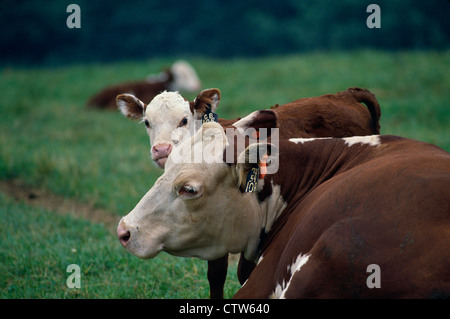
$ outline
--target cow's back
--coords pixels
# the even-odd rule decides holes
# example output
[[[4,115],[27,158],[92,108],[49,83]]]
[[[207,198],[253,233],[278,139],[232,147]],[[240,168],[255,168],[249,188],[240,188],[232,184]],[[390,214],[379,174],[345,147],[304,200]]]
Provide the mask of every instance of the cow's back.
[[[157,95],[165,90],[169,89],[168,82],[157,82],[151,83],[144,80],[142,81],[136,81],[123,83],[111,86],[104,89],[99,92],[89,99],[87,105],[91,107],[113,109],[113,110],[117,109],[116,102],[116,97],[121,94],[127,93],[135,95],[138,98],[146,103],[148,103]]]
[[[277,115],[278,121],[284,125],[280,129],[280,138],[299,137],[346,137],[379,134],[379,129],[380,107],[374,95],[367,90],[356,88],[352,88],[333,94],[328,94],[317,97],[311,97],[299,99],[289,103],[274,107],[273,110]],[[362,104],[361,102],[365,103],[367,107]]]

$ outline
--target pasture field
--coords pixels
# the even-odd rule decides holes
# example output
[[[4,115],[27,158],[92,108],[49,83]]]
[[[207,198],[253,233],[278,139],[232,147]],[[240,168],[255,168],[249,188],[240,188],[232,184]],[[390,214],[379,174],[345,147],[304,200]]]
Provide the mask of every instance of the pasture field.
[[[29,187],[43,189],[56,196],[104,210],[118,220],[132,209],[162,172],[150,162],[148,138],[143,124],[126,119],[116,111],[86,109],[85,104],[89,97],[107,85],[127,80],[142,78],[171,64],[173,59],[163,58],[144,61],[128,61],[111,64],[77,65],[55,68],[2,68],[0,79],[0,179],[4,186],[13,181],[25,189]],[[356,86],[369,89],[376,95],[381,107],[381,134],[393,134],[433,143],[450,152],[450,52],[383,52],[363,51],[320,53],[253,59],[218,60],[205,58],[188,59],[197,70],[204,88],[218,87],[223,95],[217,114],[224,118],[243,116],[252,111],[306,97],[332,93]],[[206,262],[194,259],[176,258],[163,253],[151,260],[141,260],[129,254],[120,246],[110,222],[99,223],[73,214],[63,215],[58,211],[29,204],[0,192],[0,298],[207,298],[209,292],[206,277]],[[66,288],[66,266],[77,263],[81,268],[81,289]],[[230,298],[239,287],[235,263],[230,264],[225,296]],[[197,95],[192,93],[183,95],[192,100]]]

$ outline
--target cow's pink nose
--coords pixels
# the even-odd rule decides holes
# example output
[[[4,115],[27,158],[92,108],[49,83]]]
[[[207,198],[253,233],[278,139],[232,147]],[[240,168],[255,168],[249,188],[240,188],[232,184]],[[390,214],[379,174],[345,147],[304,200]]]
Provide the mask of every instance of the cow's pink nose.
[[[152,151],[154,159],[157,159],[166,157],[170,154],[172,149],[172,145],[168,144],[160,144],[153,146]]]
[[[117,233],[119,240],[122,245],[122,246],[126,247],[128,243],[131,236],[130,232],[125,228],[122,222],[121,222],[118,227],[117,229]]]

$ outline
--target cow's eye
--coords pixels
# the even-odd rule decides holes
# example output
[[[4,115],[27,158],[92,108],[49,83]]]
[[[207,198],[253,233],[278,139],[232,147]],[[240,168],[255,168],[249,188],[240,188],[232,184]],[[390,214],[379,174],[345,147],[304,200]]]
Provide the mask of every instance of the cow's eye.
[[[144,123],[148,129],[150,126],[149,121],[146,119],[145,119]]]
[[[181,127],[186,125],[188,121],[186,117],[182,119],[179,124],[178,127]]]
[[[178,195],[185,199],[193,199],[198,197],[201,195],[199,189],[191,185],[187,184],[185,184],[178,189]]]

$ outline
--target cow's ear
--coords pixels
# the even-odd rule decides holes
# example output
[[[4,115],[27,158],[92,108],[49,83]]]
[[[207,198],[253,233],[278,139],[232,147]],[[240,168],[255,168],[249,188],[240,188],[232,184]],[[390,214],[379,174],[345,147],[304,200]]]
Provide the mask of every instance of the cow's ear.
[[[140,100],[132,94],[121,94],[116,97],[116,105],[123,115],[131,119],[140,119],[142,118],[146,108],[146,105]]]
[[[215,113],[219,104],[221,96],[220,90],[216,88],[211,89],[206,89],[200,92],[194,101],[190,102],[190,107],[191,111],[195,116],[198,120],[209,108],[211,112]]]
[[[256,191],[256,187],[253,183],[257,184],[258,180],[268,174],[275,173],[278,169],[278,152],[276,146],[270,143],[254,143],[247,147],[238,157],[236,167],[237,179],[237,184],[240,189],[247,192],[252,191]]]
[[[264,128],[267,129],[267,134],[264,136],[269,137],[272,131],[270,130],[273,128],[277,128],[277,117],[275,112],[271,110],[259,110],[251,113],[247,116],[234,123],[233,126],[237,128],[241,133],[245,132],[249,129],[253,129],[257,132],[260,132],[260,129]],[[259,133],[256,137],[257,138],[259,137]]]

